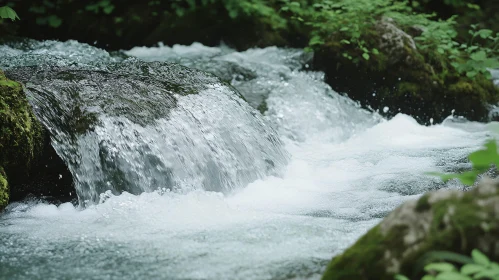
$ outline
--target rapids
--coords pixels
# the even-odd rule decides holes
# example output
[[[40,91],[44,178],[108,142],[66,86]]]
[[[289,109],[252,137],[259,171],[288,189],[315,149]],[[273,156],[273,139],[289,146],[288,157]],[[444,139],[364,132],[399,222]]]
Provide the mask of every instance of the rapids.
[[[65,42],[34,42],[24,45],[0,46],[0,66],[10,74],[25,79],[27,91],[36,114],[53,133],[53,145],[69,166],[78,183],[80,200],[87,200],[93,203],[55,205],[36,200],[11,203],[0,217],[0,279],[318,279],[333,255],[338,254],[401,203],[419,196],[424,192],[441,188],[464,188],[457,182],[440,183],[439,179],[425,175],[426,171],[455,171],[469,168],[465,155],[481,146],[485,139],[497,132],[497,125],[473,123],[452,115],[442,124],[422,126],[409,116],[400,114],[390,120],[361,108],[352,100],[335,92],[323,81],[323,73],[307,71],[310,55],[292,49],[266,48],[237,52],[226,47],[208,47],[200,45],[149,48],[139,47],[125,52],[130,58],[117,57],[87,45],[71,41]],[[177,105],[166,111],[156,110],[159,99],[146,106],[127,106],[111,109],[97,102],[96,92],[103,94],[113,93],[105,103],[137,101],[133,91],[108,82],[118,75],[120,84],[144,82],[138,89],[161,94],[161,86],[149,87],[144,76],[157,82],[164,72],[155,66],[171,62],[213,73],[221,78],[205,84],[197,95],[173,95]],[[61,66],[67,73],[93,71],[108,73],[105,79],[100,76],[93,85],[107,90],[93,91],[87,82],[78,84],[81,95],[78,106],[64,94],[64,79],[54,74]],[[58,121],[59,112],[71,112],[70,108],[97,115],[96,121],[82,132],[73,134],[67,123]],[[125,174],[119,189],[102,160],[102,149],[112,152],[113,169]],[[43,104],[48,100],[63,109],[53,116]],[[134,64],[151,67],[147,74],[133,72]],[[133,73],[127,76],[117,70],[124,63]],[[157,112],[151,120],[142,114]]]

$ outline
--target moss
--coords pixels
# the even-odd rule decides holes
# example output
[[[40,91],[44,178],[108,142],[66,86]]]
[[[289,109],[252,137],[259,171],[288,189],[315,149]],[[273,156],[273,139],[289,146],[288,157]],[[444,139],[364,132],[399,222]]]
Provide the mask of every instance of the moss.
[[[385,271],[388,265],[383,257],[387,248],[399,247],[403,246],[403,242],[402,238],[407,228],[404,226],[397,226],[385,235],[382,233],[379,225],[372,229],[341,255],[334,258],[328,266],[322,279],[333,280],[368,279],[380,279],[378,280],[388,279],[393,280],[393,275]]]
[[[9,179],[23,178],[29,175],[29,171],[33,161],[39,154],[42,150],[44,143],[44,135],[42,126],[36,119],[33,113],[20,84],[6,78],[4,74],[0,70],[0,122],[1,126],[0,135],[0,164],[5,170],[2,180],[5,181],[4,188],[7,186],[5,173]],[[0,200],[7,201],[8,197],[4,195]]]
[[[418,199],[415,210],[418,212],[423,212],[429,210],[431,206],[428,201],[430,196],[428,195],[430,194],[425,194],[419,199]]]
[[[383,248],[379,245],[384,241],[384,237],[380,232],[379,226],[376,226],[365,235],[359,239],[356,243],[341,255],[334,258],[329,264],[323,277],[323,279],[333,280],[344,279],[368,279],[369,275],[372,275],[373,279],[379,279],[373,277],[379,277],[383,272],[383,266],[380,266],[378,262],[382,259],[378,257],[383,254]]]
[[[0,167],[0,212],[3,210],[8,203],[9,201],[9,192],[8,185],[5,173],[2,167]]]
[[[264,114],[268,109],[267,103],[266,100],[263,100],[257,108],[258,112],[259,110],[261,114]]]
[[[465,193],[454,191],[444,197],[439,193],[430,193],[423,196],[416,202],[410,202],[400,207],[391,214],[381,223],[367,233],[341,255],[334,258],[327,268],[323,279],[393,279],[394,274],[399,273],[410,276],[414,279],[420,279],[421,271],[417,270],[421,263],[422,257],[430,251],[450,251],[468,255],[473,249],[477,248],[481,250],[493,260],[499,260],[499,248],[497,244],[497,237],[499,233],[499,219],[497,215],[497,207],[499,203],[499,187],[496,183],[484,193],[484,188],[477,188]]]

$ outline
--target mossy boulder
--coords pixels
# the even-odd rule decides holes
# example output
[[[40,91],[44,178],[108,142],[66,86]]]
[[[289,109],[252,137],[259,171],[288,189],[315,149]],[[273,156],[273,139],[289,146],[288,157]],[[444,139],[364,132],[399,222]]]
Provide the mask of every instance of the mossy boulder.
[[[8,202],[9,196],[7,185],[7,179],[11,176],[26,176],[29,172],[32,162],[39,154],[43,147],[44,140],[43,129],[41,125],[36,119],[19,83],[10,80],[6,78],[3,72],[0,72],[0,170],[0,208],[4,207]]]
[[[314,68],[325,72],[327,82],[338,92],[345,93],[351,98],[360,102],[362,106],[378,110],[388,117],[403,113],[413,116],[421,123],[439,122],[453,113],[477,121],[489,121],[489,104],[496,104],[499,100],[499,89],[492,82],[481,75],[471,79],[457,72],[446,55],[442,55],[433,49],[418,49],[409,34],[397,28],[393,21],[381,20],[374,28],[365,32],[364,37],[366,45],[380,50],[379,55],[371,55],[369,60],[362,59],[362,51],[353,46],[340,43],[342,38],[332,37],[321,47],[317,50],[314,59]],[[347,52],[353,59],[343,56]],[[387,106],[389,110],[382,110]]]
[[[0,70],[0,211],[6,206],[9,201],[23,199],[28,193],[40,196],[55,193],[50,190],[64,185],[64,194],[68,193],[68,186],[72,186],[72,181],[70,173],[50,145],[49,135],[41,124],[36,118],[20,84],[7,78]],[[63,175],[65,180],[59,180]],[[46,190],[45,185],[49,186]]]
[[[403,274],[417,279],[421,277],[415,267],[424,254],[431,251],[450,251],[468,255],[473,249],[477,248],[494,260],[499,260],[499,198],[499,181],[485,180],[478,186],[467,192],[452,190],[443,190],[426,194],[418,200],[406,202],[386,217],[382,222],[372,229],[342,254],[333,258],[322,279],[374,279],[379,280],[388,279],[393,280],[395,274]]]

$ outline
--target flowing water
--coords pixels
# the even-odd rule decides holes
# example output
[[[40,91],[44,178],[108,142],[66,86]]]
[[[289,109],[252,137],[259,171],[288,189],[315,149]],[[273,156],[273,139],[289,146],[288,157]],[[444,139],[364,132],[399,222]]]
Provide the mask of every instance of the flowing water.
[[[269,48],[237,52],[223,46],[215,48],[199,45],[132,49],[124,54],[111,56],[105,51],[71,41],[63,42],[22,42],[0,47],[0,67],[7,70],[8,75],[24,82],[29,99],[38,117],[52,133],[52,144],[72,172],[80,201],[78,205],[67,203],[56,205],[33,200],[10,204],[0,219],[0,279],[318,279],[332,256],[339,253],[404,201],[416,198],[424,192],[441,188],[463,188],[458,182],[441,183],[438,179],[424,175],[425,171],[455,171],[469,168],[465,155],[476,149],[497,129],[495,124],[478,124],[451,116],[444,123],[427,127],[419,125],[413,118],[400,114],[390,120],[363,109],[350,99],[335,92],[323,82],[323,73],[307,71],[310,55],[291,49]],[[174,64],[169,61],[212,73],[221,78]]]

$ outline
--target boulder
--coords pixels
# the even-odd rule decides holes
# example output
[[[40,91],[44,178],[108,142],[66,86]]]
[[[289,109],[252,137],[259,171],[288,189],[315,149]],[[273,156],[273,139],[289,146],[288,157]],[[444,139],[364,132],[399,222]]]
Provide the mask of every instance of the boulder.
[[[389,64],[392,65],[405,59],[407,55],[409,55],[407,47],[411,51],[416,50],[416,45],[413,38],[395,25],[393,19],[389,18],[384,18],[376,23],[375,28],[379,35],[378,38],[378,44],[377,48],[387,55]]]
[[[499,181],[488,179],[482,181],[479,186],[468,191],[444,190],[428,193],[417,200],[406,202],[391,213],[379,224],[363,236],[353,245],[342,254],[333,258],[322,279],[394,279],[394,275],[399,274],[418,277],[414,273],[415,266],[424,254],[431,251],[450,251],[467,255],[475,248],[479,249],[496,262],[499,258],[499,195]]]

